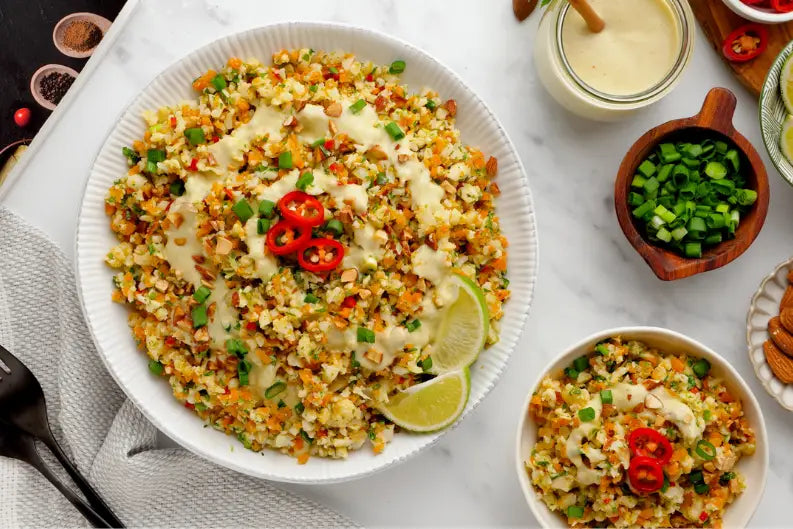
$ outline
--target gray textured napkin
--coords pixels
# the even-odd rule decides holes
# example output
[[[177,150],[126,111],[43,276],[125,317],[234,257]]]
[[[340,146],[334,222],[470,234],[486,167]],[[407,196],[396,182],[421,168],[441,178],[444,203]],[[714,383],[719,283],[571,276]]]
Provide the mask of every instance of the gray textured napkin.
[[[127,526],[152,526],[211,527],[253,525],[263,527],[310,526],[314,527],[353,526],[351,521],[329,509],[276,488],[270,484],[221,468],[179,448],[156,449],[156,430],[124,396],[102,364],[83,320],[71,267],[58,248],[42,234],[6,209],[0,209],[0,341],[35,373],[45,391],[52,429],[65,451]],[[20,462],[0,457],[0,527],[54,527],[87,526],[87,522],[55,488],[32,468]]]

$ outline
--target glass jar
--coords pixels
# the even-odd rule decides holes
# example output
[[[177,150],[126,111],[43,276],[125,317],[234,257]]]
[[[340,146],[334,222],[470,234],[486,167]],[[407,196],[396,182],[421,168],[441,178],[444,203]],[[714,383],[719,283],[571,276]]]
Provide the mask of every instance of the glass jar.
[[[547,7],[540,22],[535,41],[534,52],[535,65],[540,79],[547,90],[554,99],[571,112],[586,118],[602,121],[610,121],[623,118],[659,100],[671,91],[677,84],[689,61],[693,49],[694,37],[694,17],[687,0],[660,0],[667,4],[677,27],[679,46],[676,60],[670,71],[655,85],[635,94],[619,95],[604,93],[590,86],[581,79],[572,68],[564,51],[563,34],[563,26],[566,15],[579,16],[566,0],[553,0]]]

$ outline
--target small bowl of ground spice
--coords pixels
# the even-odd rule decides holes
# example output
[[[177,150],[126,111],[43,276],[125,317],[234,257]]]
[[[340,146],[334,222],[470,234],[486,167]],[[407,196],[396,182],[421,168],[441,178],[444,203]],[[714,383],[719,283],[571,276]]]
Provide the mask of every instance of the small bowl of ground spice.
[[[30,89],[35,100],[43,107],[53,111],[71,86],[79,72],[71,68],[63,65],[55,64],[48,64],[38,69],[31,78]]]
[[[73,13],[60,20],[56,25],[53,31],[53,41],[58,50],[69,57],[78,58],[85,58],[90,56],[112,23],[108,19],[92,13]]]

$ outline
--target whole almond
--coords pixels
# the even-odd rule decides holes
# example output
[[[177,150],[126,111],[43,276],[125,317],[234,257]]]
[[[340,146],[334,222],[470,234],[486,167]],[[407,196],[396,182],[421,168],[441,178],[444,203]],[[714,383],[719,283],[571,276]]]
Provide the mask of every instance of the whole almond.
[[[497,158],[491,156],[487,161],[485,166],[487,177],[492,178],[496,176],[498,169],[498,163]]]
[[[793,334],[793,308],[785,308],[780,311],[779,319],[782,326],[788,333]]]
[[[786,289],[784,294],[780,303],[780,309],[788,308],[789,307],[793,307],[793,286],[788,286]]]
[[[768,321],[768,332],[773,342],[782,352],[790,357],[793,357],[793,336],[782,328],[779,317],[775,317]]]
[[[774,375],[782,382],[786,384],[793,383],[793,360],[785,355],[776,347],[772,341],[769,340],[763,343],[763,348],[766,359]]]

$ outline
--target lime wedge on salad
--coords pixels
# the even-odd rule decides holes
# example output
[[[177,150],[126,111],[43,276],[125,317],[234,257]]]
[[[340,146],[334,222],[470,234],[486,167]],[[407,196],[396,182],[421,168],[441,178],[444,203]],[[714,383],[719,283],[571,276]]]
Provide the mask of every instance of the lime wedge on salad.
[[[489,330],[489,313],[483,292],[475,282],[463,275],[454,275],[454,281],[458,288],[458,297],[446,311],[443,320],[440,325],[438,334],[433,343],[433,348],[431,356],[432,366],[429,372],[435,374],[440,374],[470,366],[476,359],[484,347]]]
[[[780,136],[780,146],[782,154],[789,160],[793,160],[793,118],[789,115],[783,124]]]
[[[786,110],[788,114],[793,114],[793,55],[785,61],[780,74],[780,91]]]
[[[380,412],[395,424],[407,430],[415,432],[432,432],[445,428],[454,422],[460,415],[464,409],[468,399],[470,388],[470,376],[468,367],[432,378],[426,382],[411,387],[391,397],[389,403],[380,407]]]

